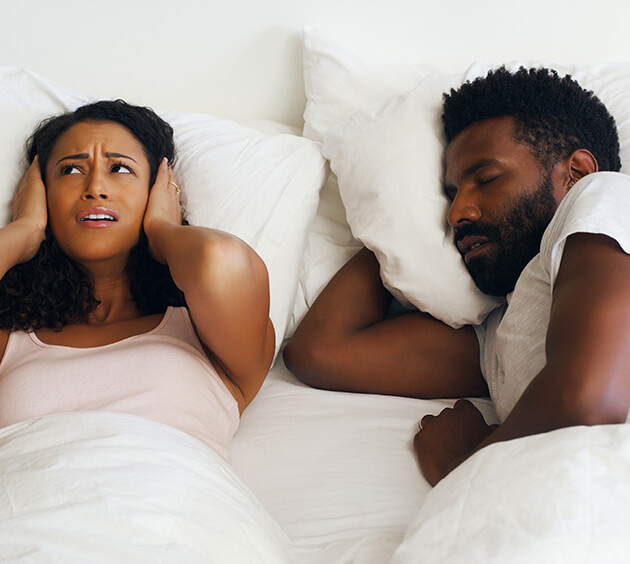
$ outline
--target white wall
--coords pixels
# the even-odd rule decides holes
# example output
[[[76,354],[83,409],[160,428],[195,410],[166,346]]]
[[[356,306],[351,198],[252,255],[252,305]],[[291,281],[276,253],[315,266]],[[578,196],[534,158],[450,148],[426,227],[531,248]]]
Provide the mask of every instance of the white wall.
[[[623,0],[524,0],[519,6],[504,0],[165,0],[0,0],[0,64],[30,68],[68,88],[104,96],[117,96],[158,108],[205,112],[227,117],[275,119],[299,126],[304,104],[301,70],[301,25],[313,24],[355,50],[385,60],[428,62],[461,70],[476,58],[499,62],[514,59],[540,59],[562,62],[630,61],[630,5]]]

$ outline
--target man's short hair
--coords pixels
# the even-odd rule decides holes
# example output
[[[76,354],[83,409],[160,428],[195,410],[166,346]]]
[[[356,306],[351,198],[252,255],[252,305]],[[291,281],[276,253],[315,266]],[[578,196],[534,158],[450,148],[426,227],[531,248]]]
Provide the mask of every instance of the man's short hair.
[[[545,169],[549,170],[556,164],[577,149],[588,149],[598,161],[599,170],[618,171],[621,167],[617,129],[614,119],[600,100],[590,91],[585,90],[571,76],[560,77],[556,71],[544,68],[520,69],[513,73],[502,67],[480,78],[465,83],[457,90],[453,89],[444,95],[442,120],[447,143],[469,125],[488,119],[511,116],[517,120],[516,141],[526,144]]]

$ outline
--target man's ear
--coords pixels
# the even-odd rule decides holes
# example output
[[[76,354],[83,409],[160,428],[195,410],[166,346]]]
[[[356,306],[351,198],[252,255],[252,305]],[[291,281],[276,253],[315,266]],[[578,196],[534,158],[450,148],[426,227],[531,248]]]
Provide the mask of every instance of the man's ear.
[[[566,169],[568,174],[566,191],[568,191],[577,181],[587,175],[598,171],[599,169],[597,161],[591,152],[586,149],[578,149],[571,154],[567,159],[567,167]]]

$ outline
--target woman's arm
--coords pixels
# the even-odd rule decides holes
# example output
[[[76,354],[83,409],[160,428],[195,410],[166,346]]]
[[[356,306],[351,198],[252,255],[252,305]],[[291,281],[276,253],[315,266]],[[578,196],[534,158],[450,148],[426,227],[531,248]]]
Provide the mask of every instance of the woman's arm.
[[[13,266],[27,261],[34,257],[45,237],[45,230],[47,222],[47,212],[45,187],[41,178],[39,165],[36,157],[24,176],[12,203],[13,215],[12,222],[0,229],[0,280]],[[8,330],[0,329],[0,359],[3,357],[9,334]]]
[[[198,336],[222,366],[234,386],[232,390],[242,411],[253,399],[261,386],[272,361],[275,344],[274,330],[269,317],[269,287],[267,271],[262,259],[246,244],[239,239],[221,231],[193,226],[181,226],[180,209],[174,187],[167,183],[175,177],[163,162],[153,188],[145,216],[144,226],[153,256],[168,266],[175,283],[184,293]]]
[[[423,428],[416,437],[415,446],[422,469],[431,483],[436,483],[461,462],[486,445],[570,426],[621,423],[626,421],[630,405],[630,294],[627,283],[630,278],[630,258],[613,239],[603,235],[576,233],[567,239],[553,294],[553,300],[546,342],[547,364],[532,381],[502,425],[492,432],[463,404],[436,417],[429,416],[422,419]],[[460,439],[452,440],[454,424],[470,431]],[[475,433],[481,440],[474,440]]]
[[[35,158],[22,180],[12,204],[13,210],[13,218],[11,223],[0,229],[0,279],[11,268],[16,265],[27,261],[34,257],[45,237],[45,230],[47,222],[46,193],[41,177],[37,158]]]
[[[284,358],[288,368],[305,383],[316,387],[337,390],[398,395],[427,398],[436,397],[454,397],[487,395],[487,388],[480,371],[478,341],[471,326],[455,330],[425,313],[413,311],[391,319],[385,318],[392,298],[381,282],[378,263],[373,253],[363,248],[338,272],[314,303],[285,349]]]

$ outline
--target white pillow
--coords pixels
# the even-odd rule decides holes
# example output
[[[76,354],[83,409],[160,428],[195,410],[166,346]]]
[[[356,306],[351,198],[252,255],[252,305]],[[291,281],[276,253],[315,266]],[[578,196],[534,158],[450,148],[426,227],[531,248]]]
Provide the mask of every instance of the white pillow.
[[[304,116],[303,136],[320,142],[330,127],[349,118],[356,111],[399,92],[411,90],[418,80],[434,70],[431,66],[399,64],[385,59],[378,61],[360,56],[344,48],[314,27],[305,25],[303,37],[303,59],[305,90],[307,101]],[[329,280],[361,246],[351,233],[339,195],[335,174],[330,174],[327,183],[320,195],[320,204],[307,240],[304,265],[301,275],[292,321],[288,334],[297,326],[306,312]]]
[[[303,63],[305,90],[307,101],[305,110],[303,135],[308,138],[320,141],[330,127],[347,119],[358,110],[396,94],[411,90],[421,78],[435,72],[433,67],[422,64],[415,65],[399,64],[393,61],[376,61],[368,59],[343,47],[313,26],[304,26],[303,35]]]
[[[290,134],[266,135],[233,122],[206,115],[169,112],[159,112],[174,127],[177,156],[175,171],[182,188],[182,200],[192,223],[221,229],[241,237],[261,255],[269,270],[271,297],[271,316],[276,332],[276,353],[280,348],[293,307],[308,227],[316,210],[319,191],[325,179],[327,168],[317,143]],[[3,134],[0,140],[0,165],[5,174],[0,182],[0,225],[6,224],[11,218],[10,204],[24,170],[23,151],[24,143],[38,122],[43,118],[73,109],[92,100],[89,96],[67,91],[26,70],[0,66],[0,118],[3,124]]]
[[[389,290],[400,302],[409,302],[453,327],[479,323],[500,301],[483,294],[476,288],[453,242],[453,234],[446,221],[448,202],[442,192],[441,181],[440,104],[443,91],[461,82],[461,75],[438,74],[424,79],[409,95],[397,96],[357,114],[351,119],[331,129],[325,136],[323,151],[338,178],[341,195],[353,234],[375,253],[380,265],[381,277]]]

